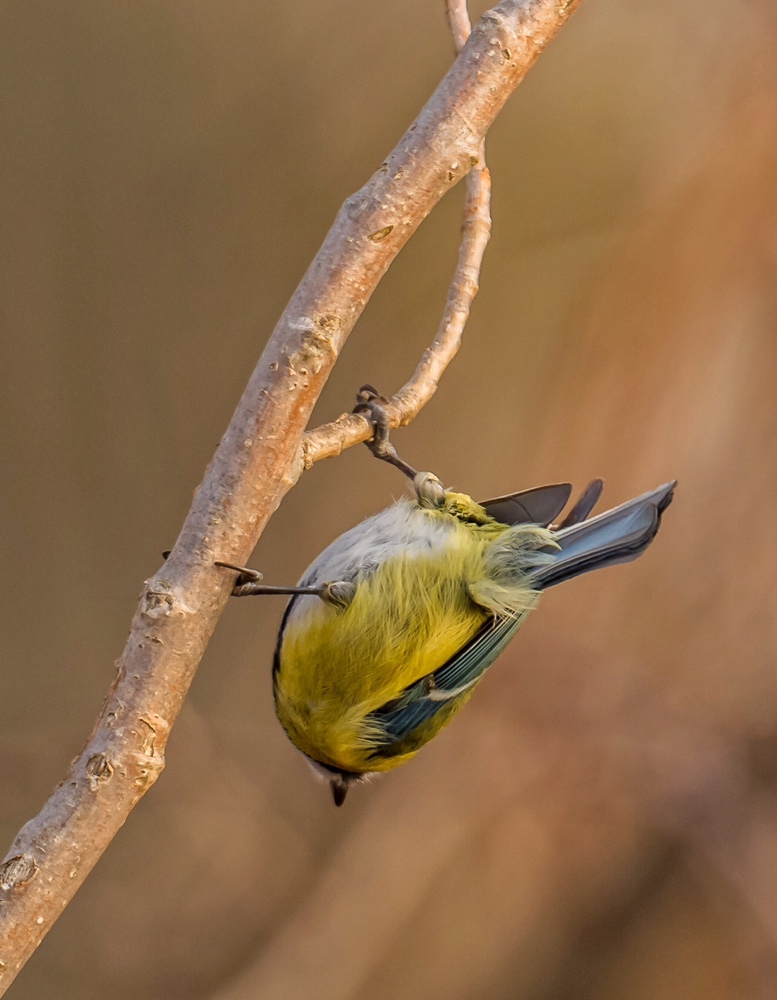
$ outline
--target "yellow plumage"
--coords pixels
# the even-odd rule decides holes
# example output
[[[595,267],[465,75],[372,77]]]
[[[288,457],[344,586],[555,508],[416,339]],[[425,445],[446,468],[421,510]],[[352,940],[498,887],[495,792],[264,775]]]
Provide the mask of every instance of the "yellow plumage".
[[[326,766],[353,772],[388,770],[405,761],[417,751],[382,758],[374,753],[380,734],[366,718],[446,662],[473,638],[492,615],[519,615],[533,606],[537,597],[520,568],[528,552],[541,561],[540,547],[555,547],[550,531],[530,524],[511,529],[489,517],[484,509],[463,494],[447,493],[444,509],[428,509],[413,501],[404,501],[370,521],[399,520],[412,529],[410,545],[406,540],[374,568],[358,575],[354,598],[344,610],[314,598],[297,598],[286,622],[279,647],[275,691],[277,714],[292,742],[310,758]],[[425,728],[427,742],[452,715],[452,711],[438,712]],[[456,708],[462,707],[472,688],[455,699]],[[365,533],[367,522],[354,531]]]
[[[431,473],[417,473],[388,450],[378,408],[373,414],[376,420],[375,453],[392,461],[414,480],[415,499],[401,501],[340,536],[315,560],[297,587],[264,587],[257,572],[219,563],[239,573],[233,592],[238,596],[263,593],[293,593],[282,623],[272,672],[277,716],[290,739],[331,783],[335,804],[341,805],[351,784],[369,774],[389,770],[408,760],[460,710],[535,604],[541,591],[593,569],[632,560],[647,549],[673,496],[674,483],[667,484],[596,517],[588,518],[602,490],[601,480],[593,480],[558,527],[553,527],[570,497],[570,484],[555,484],[477,504],[467,495],[446,491]]]

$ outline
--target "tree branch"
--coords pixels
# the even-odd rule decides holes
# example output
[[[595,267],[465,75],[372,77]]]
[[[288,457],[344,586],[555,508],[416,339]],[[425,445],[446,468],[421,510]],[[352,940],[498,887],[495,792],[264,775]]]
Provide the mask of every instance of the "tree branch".
[[[480,162],[483,137],[504,103],[580,0],[504,0],[483,16],[439,87],[388,158],[366,185],[345,202],[322,246],[276,326],[202,482],[168,562],[145,585],[112,686],[90,739],[39,814],[20,831],[0,869],[0,991],[2,995],[79,887],[136,804],[162,772],[167,739],[206,646],[230,594],[231,578],[213,566],[214,559],[244,564],[274,510],[307,464],[370,436],[366,421],[354,417],[340,422],[336,447],[327,451],[330,436],[317,431],[301,448],[302,434],[318,396],[347,337],[389,264],[443,194]],[[473,291],[448,302],[440,352],[427,352],[413,378],[392,401],[392,423],[407,422],[431,394],[447,361],[455,352]],[[484,245],[479,209],[472,216],[471,239]],[[463,271],[462,285],[473,279],[469,264]]]
[[[391,427],[406,425],[416,416],[436,392],[441,376],[460,348],[463,332],[469,317],[470,308],[479,287],[478,282],[482,261],[491,233],[490,201],[491,181],[485,158],[485,143],[481,140],[477,155],[477,161],[467,175],[465,205],[459,256],[439,328],[431,345],[424,353],[412,377],[386,404]],[[373,428],[362,415],[345,413],[335,420],[306,433],[300,446],[304,468],[310,468],[315,462],[339,454],[347,448],[369,439]],[[446,12],[456,51],[460,52],[472,31],[465,0],[446,0]]]

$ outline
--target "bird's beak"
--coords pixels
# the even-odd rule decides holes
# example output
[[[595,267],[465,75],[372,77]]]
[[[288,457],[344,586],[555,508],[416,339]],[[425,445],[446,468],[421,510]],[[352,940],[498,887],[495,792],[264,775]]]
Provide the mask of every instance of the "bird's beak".
[[[348,789],[348,783],[342,780],[339,776],[331,780],[331,786],[334,802],[337,807],[340,807],[344,803]]]

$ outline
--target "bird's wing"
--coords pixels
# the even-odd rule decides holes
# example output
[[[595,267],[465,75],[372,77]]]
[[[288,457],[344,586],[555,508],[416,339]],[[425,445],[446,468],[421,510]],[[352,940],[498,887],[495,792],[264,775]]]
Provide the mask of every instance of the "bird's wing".
[[[409,752],[425,741],[416,731],[438,715],[441,724],[469,694],[474,686],[506,646],[521,623],[523,616],[514,618],[491,618],[470,641],[441,667],[405,689],[400,696],[369,715],[366,720],[371,731],[378,730],[381,735],[377,738],[375,754],[383,757],[400,755]]]
[[[492,499],[481,503],[486,512],[497,521],[510,526],[522,523],[532,523],[547,526],[558,517],[568,501],[572,490],[571,484],[561,483],[536,488]]]

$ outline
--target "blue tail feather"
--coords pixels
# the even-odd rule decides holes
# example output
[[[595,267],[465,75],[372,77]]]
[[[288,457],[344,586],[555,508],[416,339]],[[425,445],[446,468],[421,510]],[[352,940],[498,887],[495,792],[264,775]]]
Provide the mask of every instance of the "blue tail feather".
[[[649,545],[657,533],[663,513],[672,501],[676,482],[671,482],[597,516],[557,531],[555,537],[560,547],[552,563],[537,568],[531,573],[533,585],[542,590],[586,572],[611,565],[628,562],[638,557]]]

